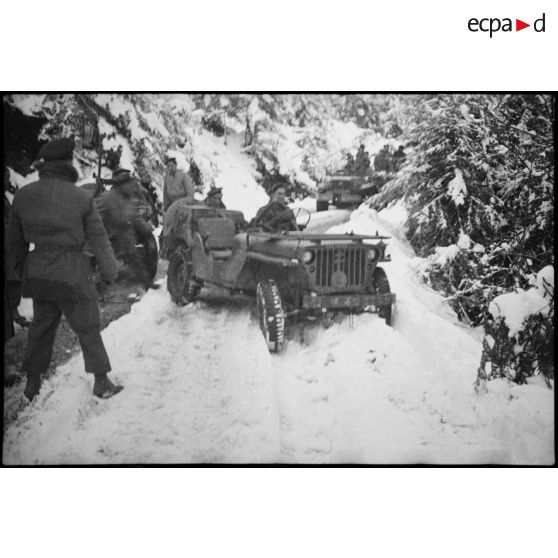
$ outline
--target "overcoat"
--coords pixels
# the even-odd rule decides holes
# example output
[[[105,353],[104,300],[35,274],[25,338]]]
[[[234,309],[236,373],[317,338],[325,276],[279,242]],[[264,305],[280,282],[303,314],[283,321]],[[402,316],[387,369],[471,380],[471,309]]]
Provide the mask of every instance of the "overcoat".
[[[39,180],[20,188],[14,196],[12,215],[9,228],[9,238],[16,271],[22,274],[22,296],[40,300],[78,300],[82,298],[97,298],[98,294],[93,279],[94,271],[90,255],[94,256],[104,279],[110,282],[116,278],[117,265],[112,248],[91,194],[74,185],[78,177],[77,171],[69,162],[59,160],[46,162],[39,172]]]

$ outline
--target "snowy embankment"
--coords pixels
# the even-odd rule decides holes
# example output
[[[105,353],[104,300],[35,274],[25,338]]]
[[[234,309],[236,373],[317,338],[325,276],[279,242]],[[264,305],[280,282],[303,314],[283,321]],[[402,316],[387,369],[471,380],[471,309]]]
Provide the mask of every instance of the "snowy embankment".
[[[75,357],[46,382],[38,399],[5,432],[4,461],[8,463],[263,462],[304,463],[552,463],[554,459],[553,392],[538,384],[518,386],[501,381],[488,382],[485,393],[478,395],[473,388],[482,344],[455,317],[440,296],[417,282],[413,269],[417,262],[406,242],[393,237],[389,246],[394,262],[384,265],[398,301],[394,329],[374,314],[342,318],[327,329],[315,324],[291,328],[283,355],[269,355],[255,317],[253,300],[232,299],[205,292],[201,301],[184,308],[173,307],[165,289],[148,293],[128,315],[111,324],[103,333],[114,369],[113,377],[124,384],[126,390],[108,402],[90,397],[91,379],[83,375],[81,355]],[[400,225],[400,210],[377,213],[361,207],[347,223],[335,229],[362,233],[385,232]]]

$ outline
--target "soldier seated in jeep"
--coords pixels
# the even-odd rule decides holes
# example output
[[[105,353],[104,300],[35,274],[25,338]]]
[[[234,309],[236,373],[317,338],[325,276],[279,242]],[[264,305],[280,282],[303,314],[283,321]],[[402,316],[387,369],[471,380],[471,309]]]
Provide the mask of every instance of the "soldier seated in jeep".
[[[270,202],[265,206],[259,209],[255,217],[250,224],[250,228],[259,228],[267,232],[296,231],[300,230],[296,222],[295,215],[285,202],[286,192],[286,185],[277,182],[273,187]]]

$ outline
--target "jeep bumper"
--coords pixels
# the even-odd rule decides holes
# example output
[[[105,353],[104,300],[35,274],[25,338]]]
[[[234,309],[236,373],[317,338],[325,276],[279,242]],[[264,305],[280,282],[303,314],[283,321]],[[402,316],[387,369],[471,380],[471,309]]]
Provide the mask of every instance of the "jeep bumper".
[[[391,293],[378,295],[364,294],[346,294],[324,295],[304,295],[302,307],[307,310],[330,309],[341,309],[345,308],[350,309],[359,308],[357,309],[376,311],[378,307],[389,305],[395,302],[395,294]]]

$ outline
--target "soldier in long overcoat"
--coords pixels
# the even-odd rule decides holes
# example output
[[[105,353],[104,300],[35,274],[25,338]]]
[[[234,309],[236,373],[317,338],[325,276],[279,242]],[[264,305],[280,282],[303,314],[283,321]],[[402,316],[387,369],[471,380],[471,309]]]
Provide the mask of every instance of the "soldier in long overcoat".
[[[63,313],[78,337],[82,350],[86,371],[95,375],[93,394],[107,399],[123,388],[114,384],[106,377],[111,367],[101,336],[101,324],[91,257],[84,252],[84,245],[88,245],[96,260],[105,281],[110,282],[116,278],[117,264],[105,230],[91,195],[75,185],[79,175],[72,164],[74,141],[65,137],[49,141],[39,150],[39,180],[22,188],[15,194],[9,229],[9,238],[16,269],[22,275],[22,295],[33,299],[33,321],[30,327],[27,346],[22,367],[27,375],[26,396],[30,401],[40,392],[41,374],[46,372],[51,360],[56,331]]]

